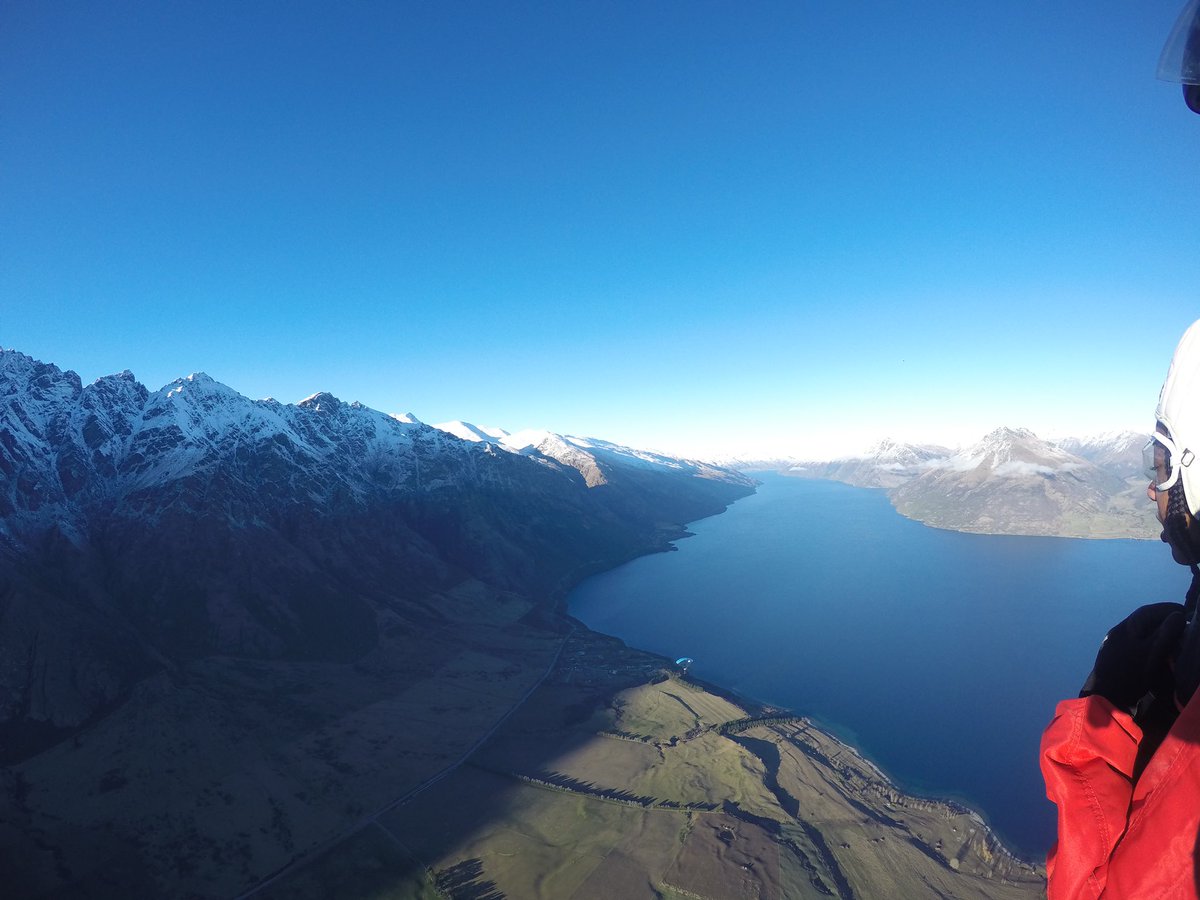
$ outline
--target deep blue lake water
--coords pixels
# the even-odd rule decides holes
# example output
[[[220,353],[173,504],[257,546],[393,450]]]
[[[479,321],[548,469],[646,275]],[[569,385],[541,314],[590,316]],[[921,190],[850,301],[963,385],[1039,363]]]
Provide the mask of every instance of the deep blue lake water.
[[[974,535],[932,529],[896,514],[882,491],[766,474],[757,494],[739,501],[723,514],[689,525],[695,536],[678,542],[678,551],[641,558],[582,583],[569,598],[570,612],[591,627],[668,657],[693,656],[694,675],[808,716],[859,748],[909,791],[960,799],[977,808],[1013,847],[1032,857],[1044,854],[1054,837],[1054,808],[1045,798],[1037,758],[1038,741],[1058,699],[1076,695],[1107,629],[1140,604],[1182,598],[1191,576],[1158,541],[1109,541]]]

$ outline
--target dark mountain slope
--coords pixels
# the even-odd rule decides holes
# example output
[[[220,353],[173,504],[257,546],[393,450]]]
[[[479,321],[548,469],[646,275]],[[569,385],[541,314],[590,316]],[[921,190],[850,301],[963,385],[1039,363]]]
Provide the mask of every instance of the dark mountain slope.
[[[0,351],[0,881],[21,894],[62,893],[77,897],[231,896],[454,763],[544,676],[570,626],[558,607],[568,588],[585,575],[668,545],[686,521],[713,514],[754,489],[751,479],[726,470],[646,462],[626,491],[591,489],[579,470],[542,454],[520,455],[318,393],[297,405],[250,400],[204,375],[192,375],[151,393],[126,372],[84,386],[76,375],[12,351]]]

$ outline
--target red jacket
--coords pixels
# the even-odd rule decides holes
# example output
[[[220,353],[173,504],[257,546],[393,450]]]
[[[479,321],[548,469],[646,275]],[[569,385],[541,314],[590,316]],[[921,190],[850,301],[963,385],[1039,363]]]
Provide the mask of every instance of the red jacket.
[[[1129,714],[1118,710],[1107,700],[1097,695],[1061,702],[1041,742],[1041,765],[1049,799],[1058,806],[1058,841],[1047,856],[1048,900],[1104,897],[1110,900],[1168,900],[1200,897],[1200,842],[1200,690],[1182,711],[1135,785],[1131,777],[1142,733]]]

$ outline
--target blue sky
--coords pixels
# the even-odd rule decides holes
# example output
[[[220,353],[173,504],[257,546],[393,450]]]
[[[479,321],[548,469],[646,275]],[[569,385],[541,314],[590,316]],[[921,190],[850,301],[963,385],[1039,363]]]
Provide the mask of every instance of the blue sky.
[[[538,427],[693,454],[843,452],[884,436],[966,442],[1002,423],[1062,434],[1146,427],[1177,336],[1199,314],[1200,118],[1186,111],[1177,87],[1154,80],[1157,56],[1182,3],[1075,2],[571,3],[71,3],[15,1],[0,12],[0,342],[91,378],[128,368],[151,388],[200,369],[250,396],[294,401],[319,390],[432,422],[457,418],[511,429]]]

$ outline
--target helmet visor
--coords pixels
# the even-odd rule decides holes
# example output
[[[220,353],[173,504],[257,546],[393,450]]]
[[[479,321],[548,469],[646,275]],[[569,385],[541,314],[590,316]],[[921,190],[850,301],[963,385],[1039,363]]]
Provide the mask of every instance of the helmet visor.
[[[1192,85],[1200,84],[1200,0],[1190,0],[1180,15],[1173,28],[1160,56],[1157,73],[1157,77],[1161,80]]]
[[[1179,469],[1174,463],[1176,452],[1172,440],[1166,435],[1156,432],[1143,449],[1143,463],[1146,474],[1151,480],[1156,490],[1168,490],[1177,483],[1179,476]]]

